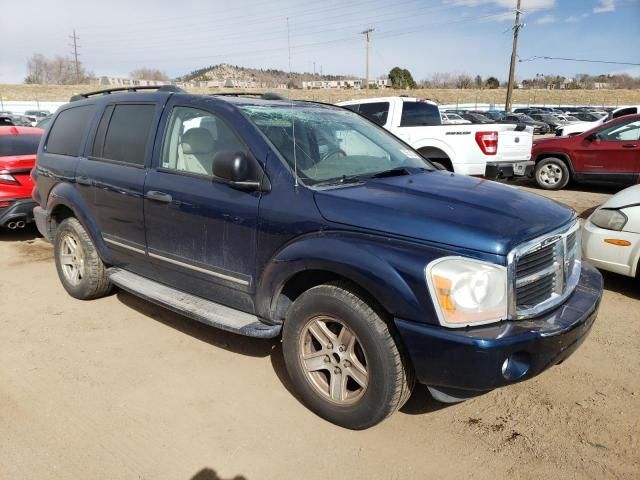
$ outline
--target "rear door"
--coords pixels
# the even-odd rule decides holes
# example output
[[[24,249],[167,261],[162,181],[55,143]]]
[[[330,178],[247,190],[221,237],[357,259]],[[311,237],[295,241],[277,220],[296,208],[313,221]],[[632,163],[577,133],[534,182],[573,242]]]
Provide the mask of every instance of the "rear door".
[[[147,170],[150,160],[155,130],[161,111],[161,104],[153,102],[134,102],[108,104],[103,112],[92,143],[87,146],[88,156],[79,164],[76,174],[76,180],[92,203],[93,212],[103,238],[110,249],[115,263],[137,273],[148,275],[150,270],[145,259],[146,240],[145,235],[143,209],[143,188]]]
[[[589,140],[584,135],[574,150],[575,163],[582,166],[584,172],[588,175],[587,179],[602,181],[610,181],[628,184],[636,183],[640,167],[640,119],[632,118],[605,125],[597,131],[597,137]]]

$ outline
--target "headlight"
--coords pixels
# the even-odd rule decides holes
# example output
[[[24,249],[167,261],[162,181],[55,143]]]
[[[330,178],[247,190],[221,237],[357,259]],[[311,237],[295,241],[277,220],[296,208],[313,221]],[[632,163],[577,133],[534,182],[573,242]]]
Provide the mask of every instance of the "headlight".
[[[593,224],[600,228],[618,231],[622,230],[627,222],[627,216],[618,210],[608,209],[597,209],[592,215],[589,220]]]
[[[508,299],[507,294],[507,271],[506,267],[490,263],[459,257],[445,257],[431,262],[426,269],[427,281],[432,299],[441,325],[454,328],[499,321],[507,318]]]

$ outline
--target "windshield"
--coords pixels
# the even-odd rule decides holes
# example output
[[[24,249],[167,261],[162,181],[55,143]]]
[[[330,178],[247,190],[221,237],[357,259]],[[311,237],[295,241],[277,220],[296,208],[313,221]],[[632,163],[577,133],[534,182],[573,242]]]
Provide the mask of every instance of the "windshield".
[[[432,170],[432,166],[418,154],[378,127],[356,114],[346,110],[338,110],[315,106],[264,106],[248,105],[238,107],[262,132],[270,141],[293,169],[296,162],[298,176],[306,185],[341,183],[347,178],[366,178],[391,170],[418,168]],[[293,146],[293,136],[295,130],[295,153]]]

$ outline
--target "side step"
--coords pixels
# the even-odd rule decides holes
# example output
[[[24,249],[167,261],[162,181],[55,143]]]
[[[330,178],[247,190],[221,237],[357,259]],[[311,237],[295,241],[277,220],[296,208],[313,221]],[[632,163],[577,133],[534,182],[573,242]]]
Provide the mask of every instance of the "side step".
[[[107,273],[112,283],[126,291],[178,313],[208,325],[231,332],[247,336],[259,338],[273,338],[279,336],[281,329],[281,325],[268,325],[260,321],[258,317],[175,289],[133,273],[117,268],[108,268]]]

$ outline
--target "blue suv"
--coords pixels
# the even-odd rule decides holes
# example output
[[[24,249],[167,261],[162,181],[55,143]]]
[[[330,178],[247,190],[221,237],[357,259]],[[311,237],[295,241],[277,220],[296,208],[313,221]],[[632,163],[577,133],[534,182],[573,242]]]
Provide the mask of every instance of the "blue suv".
[[[299,396],[316,414],[346,428],[363,429],[378,423],[404,405],[416,381],[426,384],[435,399],[454,403],[532,377],[567,358],[584,341],[596,317],[602,290],[601,274],[580,259],[579,223],[573,211],[548,199],[492,182],[442,171],[397,138],[357,114],[336,106],[247,95],[191,95],[169,85],[149,92],[107,90],[80,95],[58,110],[38,150],[34,214],[41,233],[54,244],[57,273],[67,293],[81,300],[106,296],[115,286],[206,324],[242,335],[263,338],[281,337],[286,367]]]

